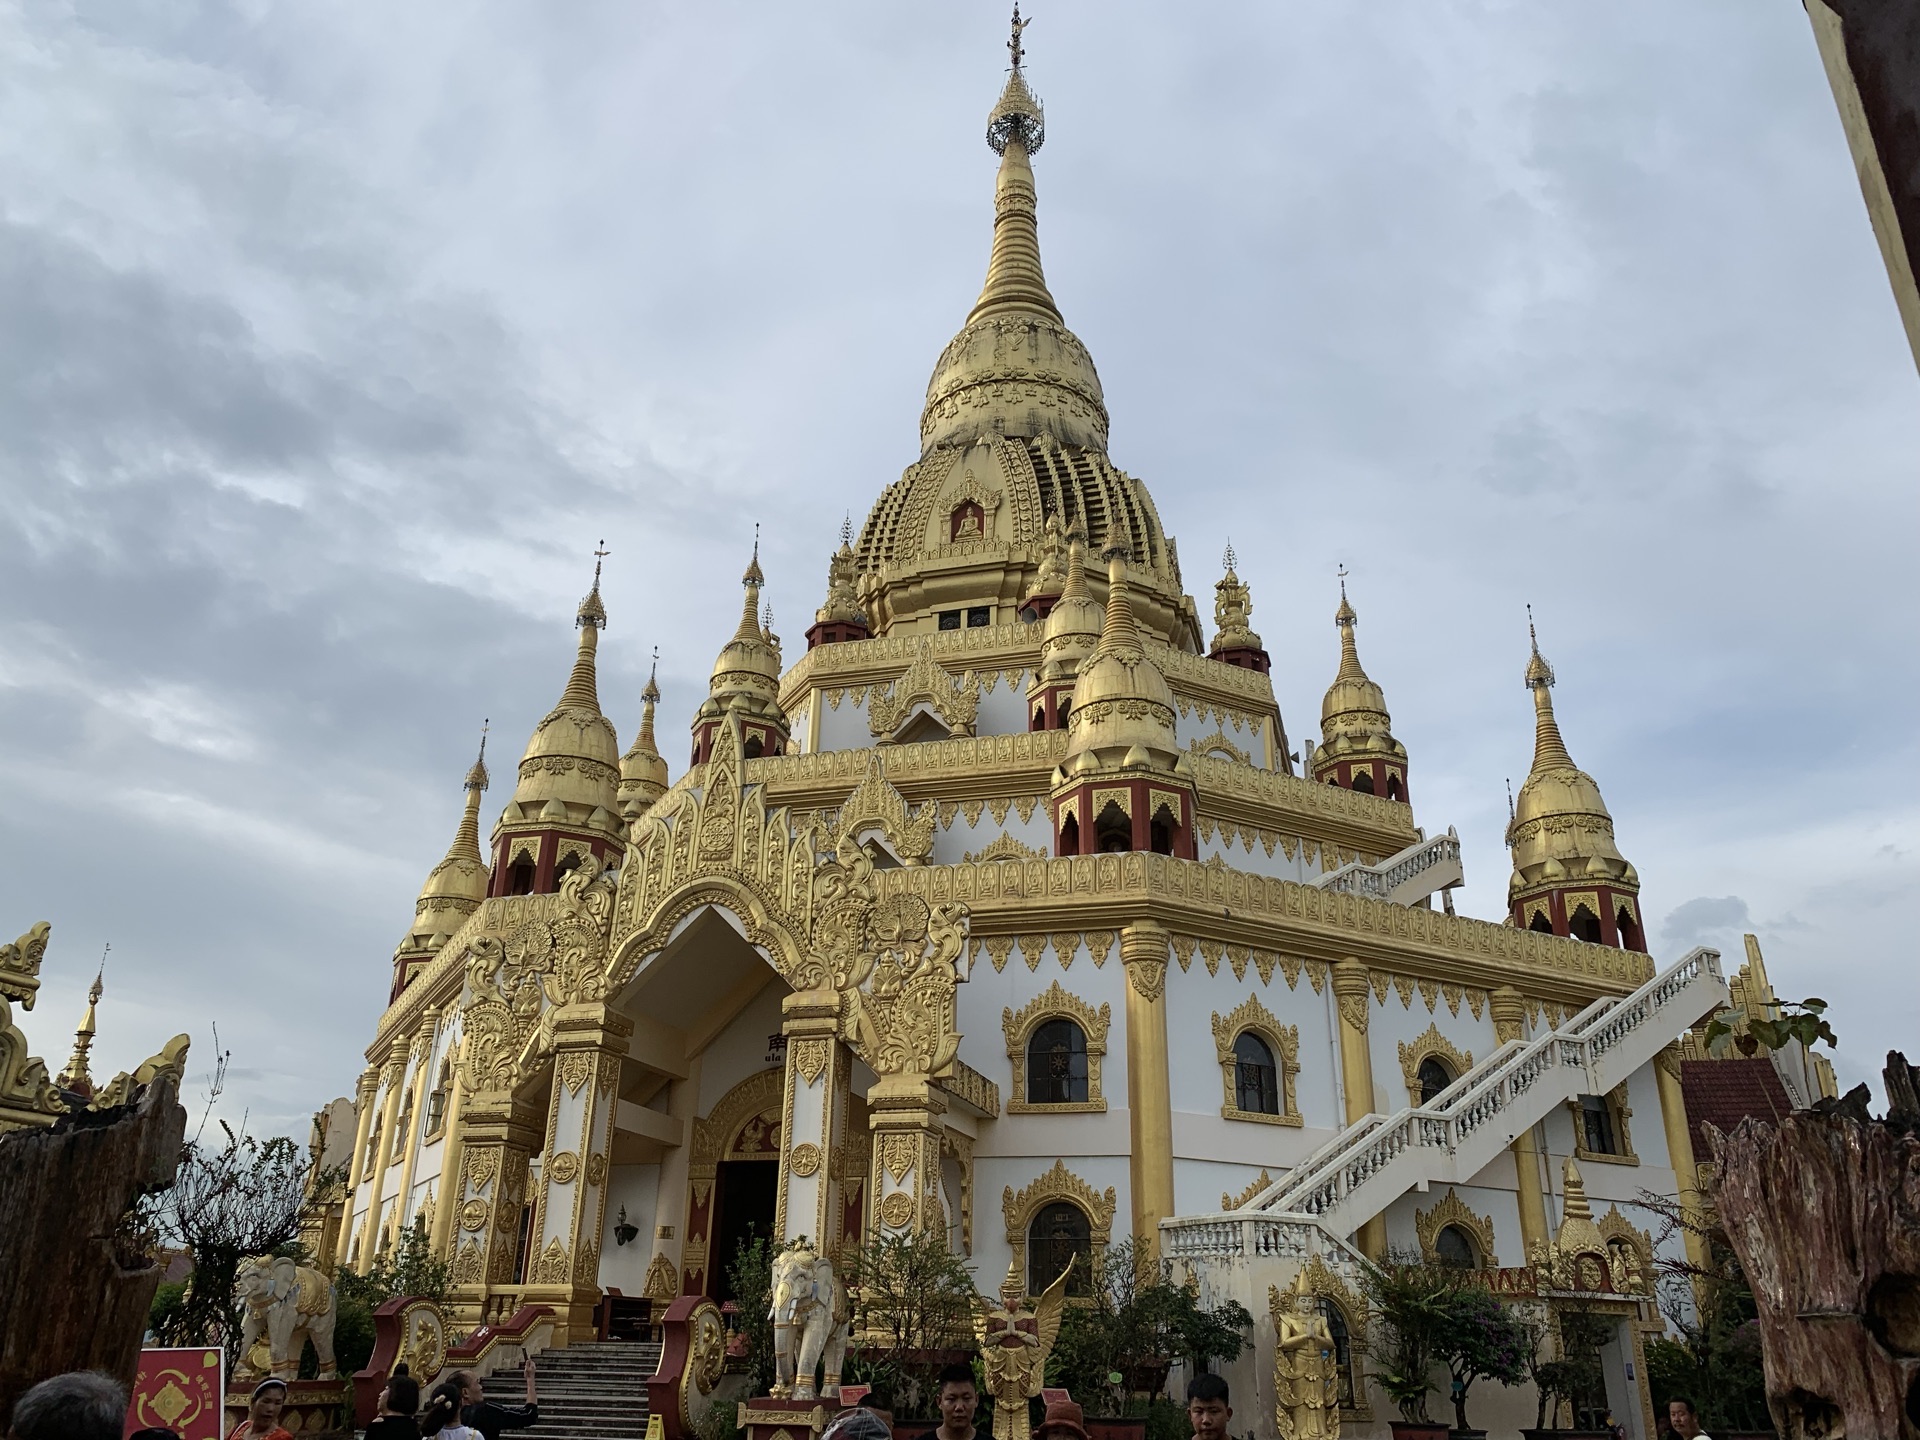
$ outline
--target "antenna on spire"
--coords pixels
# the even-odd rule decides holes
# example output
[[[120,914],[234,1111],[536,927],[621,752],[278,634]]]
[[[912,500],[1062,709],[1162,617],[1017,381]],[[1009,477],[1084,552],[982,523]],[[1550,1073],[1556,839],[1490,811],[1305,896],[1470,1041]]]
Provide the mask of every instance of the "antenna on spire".
[[[478,759],[483,762],[488,735],[490,728],[490,717],[483,717],[483,731],[479,746]]]
[[[1506,777],[1506,789],[1509,812],[1510,827],[1515,818],[1515,811],[1512,787],[1510,777]]]
[[[1350,573],[1342,562],[1338,562],[1336,572],[1340,586],[1343,602],[1347,598],[1346,594],[1345,581]]]
[[[1011,56],[1012,67],[1016,72],[1022,67],[1025,53],[1022,41],[1023,32],[1032,21],[1021,17],[1017,0],[1012,11],[1011,28],[1011,36],[1007,47]]]
[[[850,547],[852,536],[850,510],[843,518],[843,524],[841,528],[842,547]]]
[[[487,740],[490,727],[490,719],[483,719],[483,729],[476,761],[467,774],[464,787],[471,791],[484,791],[488,786],[490,778],[484,759]]]
[[[594,554],[596,558],[594,585],[596,591],[600,580],[602,564],[605,557],[612,552],[605,546],[604,537],[598,541]]]
[[[1223,566],[1226,571],[1232,572],[1236,570],[1236,554],[1230,538],[1226,544],[1223,556]]]
[[[111,949],[110,941],[103,944],[103,949],[96,976],[89,993],[90,1003],[97,1003],[103,991],[104,966]]]

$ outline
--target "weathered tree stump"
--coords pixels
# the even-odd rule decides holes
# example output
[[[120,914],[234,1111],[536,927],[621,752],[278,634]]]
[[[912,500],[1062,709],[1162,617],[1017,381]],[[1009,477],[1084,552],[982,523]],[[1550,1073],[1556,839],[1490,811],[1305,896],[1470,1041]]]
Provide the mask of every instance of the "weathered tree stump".
[[[1888,1056],[1888,1119],[1877,1122],[1867,1112],[1867,1087],[1771,1124],[1749,1117],[1728,1136],[1708,1126],[1708,1139],[1720,1172],[1714,1197],[1726,1232],[1753,1289],[1761,1334],[1769,1404],[1782,1440],[1916,1440],[1920,1435],[1920,1133],[1920,1107],[1913,1068],[1896,1052]]]
[[[140,1194],[170,1185],[178,1167],[187,1116],[178,1099],[178,1073],[166,1069],[141,1088],[131,1103],[96,1112],[82,1111],[61,1118],[52,1127],[0,1134],[0,1432],[20,1394],[48,1376],[79,1369],[100,1369],[131,1386],[160,1271],[127,1221]]]

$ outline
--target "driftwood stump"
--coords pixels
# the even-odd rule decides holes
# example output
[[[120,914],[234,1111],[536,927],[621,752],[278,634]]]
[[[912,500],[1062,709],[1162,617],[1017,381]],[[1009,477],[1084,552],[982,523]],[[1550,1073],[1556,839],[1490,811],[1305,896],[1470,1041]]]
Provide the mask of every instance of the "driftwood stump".
[[[131,1386],[160,1271],[128,1224],[129,1213],[141,1193],[170,1185],[178,1167],[187,1116],[177,1098],[177,1078],[165,1073],[144,1086],[131,1103],[111,1109],[67,1115],[48,1128],[0,1134],[0,1433],[19,1395],[44,1378],[78,1369],[99,1369]]]
[[[1728,1136],[1708,1126],[1708,1141],[1721,1174],[1714,1197],[1726,1232],[1753,1289],[1761,1334],[1769,1405],[1782,1440],[1916,1440],[1920,1435],[1920,1132],[1920,1107],[1912,1068],[1897,1051],[1888,1057],[1888,1119],[1877,1122],[1867,1112],[1867,1087],[1771,1124],[1749,1117]]]

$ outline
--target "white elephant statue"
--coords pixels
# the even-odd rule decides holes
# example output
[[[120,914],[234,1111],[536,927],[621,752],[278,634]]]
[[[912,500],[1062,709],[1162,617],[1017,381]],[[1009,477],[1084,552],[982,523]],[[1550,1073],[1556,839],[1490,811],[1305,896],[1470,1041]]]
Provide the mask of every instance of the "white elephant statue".
[[[255,1257],[242,1262],[236,1274],[235,1301],[243,1308],[242,1359],[236,1373],[253,1368],[248,1358],[264,1332],[270,1356],[269,1374],[278,1379],[296,1379],[305,1342],[312,1340],[318,1361],[318,1379],[338,1379],[333,1343],[337,1305],[333,1286],[323,1273],[284,1257]]]
[[[848,1341],[849,1317],[845,1290],[834,1274],[832,1266],[803,1236],[778,1254],[772,1264],[771,1289],[777,1373],[772,1393],[776,1398],[815,1399],[815,1372],[824,1359],[824,1379],[819,1396],[837,1400],[840,1390],[840,1374]]]

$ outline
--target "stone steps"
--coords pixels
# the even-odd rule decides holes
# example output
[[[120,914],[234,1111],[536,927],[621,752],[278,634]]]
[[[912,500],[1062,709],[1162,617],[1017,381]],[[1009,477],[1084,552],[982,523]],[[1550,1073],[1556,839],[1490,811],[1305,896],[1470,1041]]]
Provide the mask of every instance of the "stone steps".
[[[536,1385],[541,1419],[537,1425],[511,1434],[518,1440],[644,1440],[649,1414],[647,1383],[658,1367],[662,1347],[655,1343],[608,1341],[572,1346],[536,1356]],[[521,1385],[518,1367],[503,1367],[487,1377],[488,1392],[506,1403],[517,1403]]]

